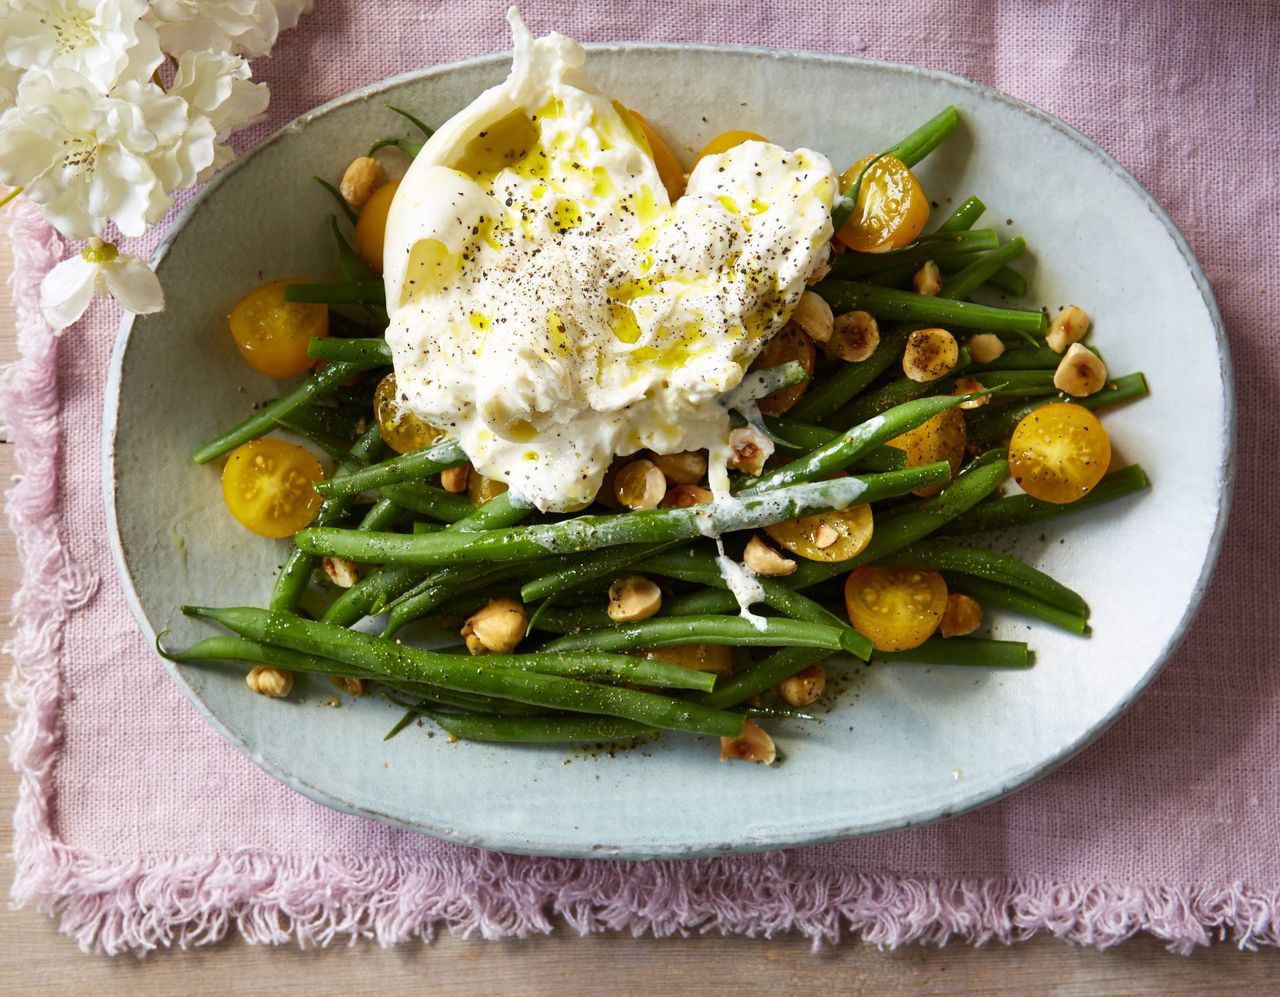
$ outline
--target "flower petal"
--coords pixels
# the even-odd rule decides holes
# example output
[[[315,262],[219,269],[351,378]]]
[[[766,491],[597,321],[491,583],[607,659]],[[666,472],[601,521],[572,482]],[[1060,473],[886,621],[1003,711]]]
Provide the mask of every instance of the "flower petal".
[[[151,314],[162,310],[164,306],[163,290],[156,274],[142,260],[121,254],[115,261],[101,265],[102,276],[108,292],[128,311],[138,314]]]
[[[45,321],[56,329],[66,328],[78,320],[88,307],[94,295],[98,276],[98,268],[77,254],[56,265],[43,279],[40,290],[40,308]]]

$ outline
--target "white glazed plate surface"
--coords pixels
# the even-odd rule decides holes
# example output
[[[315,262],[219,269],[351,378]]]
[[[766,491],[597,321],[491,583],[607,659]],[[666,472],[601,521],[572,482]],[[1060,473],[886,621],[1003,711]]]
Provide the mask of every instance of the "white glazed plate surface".
[[[1033,780],[1095,738],[1152,678],[1189,625],[1216,556],[1230,491],[1233,405],[1225,343],[1210,291],[1189,249],[1159,207],[1115,162],[1067,126],[1025,104],[945,74],[848,58],[706,47],[608,46],[590,48],[588,69],[603,90],[649,117],[687,163],[708,138],[731,127],[756,131],[787,147],[810,146],[841,165],[891,142],[951,102],[962,113],[962,128],[916,171],[942,215],[971,192],[990,205],[981,224],[1026,237],[1033,252],[1017,264],[1031,279],[1030,307],[1080,303],[1096,318],[1095,340],[1113,372],[1146,371],[1152,397],[1103,416],[1120,460],[1143,463],[1155,485],[1150,492],[1064,519],[1017,539],[1017,551],[1084,595],[1093,609],[1089,640],[996,615],[993,635],[1032,642],[1037,665],[1026,673],[902,665],[860,669],[825,724],[774,727],[784,760],[773,768],[717,762],[718,743],[676,735],[614,757],[581,751],[453,743],[413,726],[389,743],[381,740],[402,710],[374,696],[326,708],[332,689],[324,679],[300,681],[290,702],[251,695],[239,669],[168,667],[194,703],[229,740],[276,778],[326,805],[459,842],[517,852],[577,856],[688,856],[813,843],[925,823],[982,804]],[[179,605],[264,605],[288,546],[252,536],[226,514],[219,489],[220,465],[195,466],[189,453],[280,389],[246,367],[224,328],[233,301],[261,281],[285,276],[332,279],[331,202],[310,176],[338,177],[351,157],[403,123],[383,106],[393,102],[437,125],[505,75],[510,60],[503,54],[398,78],[337,100],[299,119],[232,166],[184,212],[159,253],[167,311],[123,324],[115,354],[103,431],[108,517],[125,592],[146,636],[169,627],[171,646],[185,646],[212,631],[180,615]]]

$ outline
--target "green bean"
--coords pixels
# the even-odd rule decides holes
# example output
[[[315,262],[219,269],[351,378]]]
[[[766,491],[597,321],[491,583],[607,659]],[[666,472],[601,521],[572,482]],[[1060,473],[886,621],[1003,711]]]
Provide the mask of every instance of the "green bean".
[[[979,446],[988,446],[1009,438],[1020,421],[1041,406],[1055,400],[1069,401],[1092,410],[1146,396],[1149,392],[1143,373],[1134,373],[1110,379],[1100,391],[1083,398],[1065,398],[1031,401],[1024,404],[982,415],[975,420],[971,427],[970,438]]]
[[[940,236],[893,251],[882,253],[846,252],[837,257],[832,263],[831,276],[840,279],[856,279],[900,267],[913,272],[926,262],[950,259],[957,256],[994,250],[1000,245],[996,231],[992,228],[973,231],[961,231]]]
[[[951,665],[1017,669],[1030,667],[1031,663],[1027,643],[969,637],[931,638],[917,648],[901,651],[875,651],[872,662],[906,662],[924,664]]]
[[[833,425],[848,425],[862,423],[884,413],[887,417],[893,409],[918,399],[929,401],[950,397],[954,405],[973,397],[972,395],[958,396],[935,395],[927,399],[922,397],[939,386],[934,382],[919,382],[905,376],[891,381],[874,391],[854,399],[831,416],[829,420]],[[970,354],[967,347],[959,347],[958,359],[953,371],[964,371],[970,363]]]
[[[424,616],[457,596],[474,593],[478,589],[488,589],[487,596],[502,594],[491,590],[494,583],[508,580],[517,575],[527,574],[530,567],[527,562],[503,562],[490,566],[468,562],[439,569],[392,601],[374,608],[375,612],[388,612],[388,620],[382,636],[390,637],[406,625]]]
[[[827,650],[804,647],[787,647],[776,652],[746,670],[718,683],[716,689],[709,693],[694,697],[696,701],[713,708],[725,708],[739,704],[752,697],[765,692],[784,680],[827,657]]]
[[[950,299],[965,299],[992,277],[1006,264],[1021,255],[1026,249],[1026,241],[1021,237],[1016,237],[1003,246],[982,256],[945,280],[938,295]]]
[[[212,620],[243,636],[306,653],[317,654],[403,680],[427,683],[467,693],[477,693],[553,709],[621,717],[658,727],[725,736],[739,736],[743,725],[742,717],[656,694],[517,669],[520,664],[536,666],[548,655],[490,655],[481,660],[431,652],[335,626],[253,608],[207,609],[187,606],[184,613]]]
[[[363,280],[326,283],[296,283],[286,284],[284,290],[284,301],[292,303],[357,304],[376,304],[385,306],[385,292],[382,280]]]
[[[851,640],[840,628],[780,618],[760,618],[760,626],[739,616],[688,616],[675,618],[653,617],[636,623],[616,624],[612,628],[562,636],[544,645],[543,652],[609,651],[615,652],[690,643],[751,646],[783,646],[820,647],[832,651],[852,651],[859,643]]]
[[[879,318],[995,331],[1041,333],[1048,326],[1043,312],[1001,308],[954,300],[849,281],[825,280],[813,288],[839,313],[854,310],[865,310]]]
[[[888,154],[896,158],[908,167],[913,167],[921,161],[945,139],[957,125],[959,120],[958,112],[954,106],[948,106],[932,118],[887,150]]]
[[[994,531],[1022,527],[1060,516],[1087,509],[1149,487],[1149,480],[1141,465],[1132,465],[1107,474],[1089,493],[1070,503],[1060,504],[1045,502],[1023,494],[982,502],[946,526],[941,532],[948,534],[988,533]]]
[[[407,120],[422,132],[426,138],[430,138],[434,134],[434,130],[410,112],[406,110],[396,106],[388,104],[387,108],[393,112],[403,117]]]
[[[1035,568],[1012,556],[981,548],[953,546],[935,541],[923,541],[899,549],[876,563],[894,566],[915,567],[930,570],[959,573],[1001,583],[1066,612],[1087,618],[1089,611],[1087,604],[1079,594]]]
[[[367,414],[350,406],[315,405],[296,409],[275,419],[276,425],[293,431],[332,438],[350,445],[360,434],[367,421]]]
[[[632,721],[602,718],[555,717],[539,718],[500,717],[453,714],[423,711],[448,734],[463,740],[535,744],[558,744],[589,743],[630,740],[655,731],[653,727]]]
[[[1027,280],[1023,275],[1007,266],[1002,266],[986,279],[986,285],[1012,297],[1025,297],[1028,290]]]
[[[292,611],[302,590],[306,587],[315,562],[313,557],[295,547],[291,551],[277,578],[268,607],[273,610]],[[350,451],[351,462],[339,466],[338,474],[347,473],[377,454],[384,445],[376,426],[365,432]],[[354,497],[344,496],[323,501],[314,521],[318,525],[333,525],[348,513]]]
[[[411,708],[406,710],[397,723],[384,735],[383,740],[388,741],[394,738],[411,724],[419,715],[419,710]]]
[[[417,567],[384,566],[370,573],[340,595],[330,606],[323,617],[326,622],[349,626],[365,616],[379,614],[424,578],[424,570]],[[528,515],[532,508],[515,493],[510,490],[476,508],[466,517],[458,520],[447,527],[451,531],[465,532],[512,525]],[[378,530],[382,526],[370,524],[367,517],[360,525],[361,530]],[[415,619],[421,614],[409,616],[417,607],[402,609],[400,616]],[[395,626],[403,625],[409,619],[397,619]],[[398,508],[389,500],[383,500],[389,507]]]
[[[323,495],[356,493],[406,481],[422,480],[443,470],[466,463],[468,458],[456,439],[448,438],[427,449],[407,453],[367,468],[336,481],[320,482],[315,488]]]
[[[986,210],[986,206],[977,196],[971,195],[964,200],[927,238],[946,236],[971,229],[976,222]]]
[[[403,482],[398,484],[382,485],[381,490],[382,495],[414,513],[447,523],[452,523],[469,517],[476,508],[465,495],[453,494],[433,486],[412,482]]]
[[[347,219],[350,224],[355,225],[358,218],[357,213],[346,200],[335,186],[326,180],[318,176],[313,176],[313,180],[328,192]]]
[[[829,376],[814,385],[788,412],[788,418],[800,421],[822,421],[864,390],[881,374],[901,358],[910,329],[898,329],[884,335],[871,355],[863,361],[843,364]]]
[[[711,615],[736,610],[739,605],[714,558],[706,553],[690,549],[662,554],[636,565],[637,572],[661,575],[712,587],[710,591],[697,592],[671,600],[662,610],[665,616]],[[871,650],[871,643],[845,621],[817,603],[773,578],[757,577],[765,604],[793,620],[833,627],[845,632],[846,649],[864,661]]]
[[[970,595],[985,607],[994,606],[1027,616],[1034,617],[1066,631],[1082,636],[1088,634],[1089,626],[1086,617],[1065,610],[1042,601],[1015,588],[969,575],[952,576],[948,574],[946,578],[949,591]]]
[[[547,715],[547,711],[542,708],[486,696],[469,694],[425,684],[389,682],[384,680],[382,684],[402,696],[410,696],[418,699],[419,703],[411,704],[391,694],[386,697],[399,705],[420,707],[426,702],[438,707],[447,707],[476,713],[515,717],[541,717]]]
[[[1016,394],[1021,388],[1036,388],[1051,387],[1055,371],[1038,369],[1013,369],[1011,370],[992,370],[982,375],[981,383],[993,387],[1002,386],[1008,389],[1004,395]],[[976,377],[971,368],[964,373],[966,379]],[[955,390],[955,381],[948,385],[948,390]]]
[[[972,364],[969,372],[972,376],[979,377],[992,371],[1035,370],[1055,370],[1061,360],[1061,355],[1046,347],[1017,347],[1008,349],[995,360],[985,364],[977,363]]]
[[[521,590],[521,598],[526,604],[556,596],[621,571],[662,550],[670,549],[673,544],[663,545],[656,550],[653,544],[639,543],[612,547],[567,558],[567,562],[564,567],[544,573],[526,583]]]
[[[156,650],[163,657],[172,662],[188,664],[222,663],[263,665],[303,674],[313,674],[340,677],[367,678],[378,676],[376,672],[335,662],[322,656],[306,654],[242,637],[221,635],[204,639],[182,651],[168,651],[160,643],[161,633],[156,642]]]
[[[802,589],[828,580],[864,564],[871,563],[931,534],[987,497],[1007,477],[1008,469],[1007,461],[1002,453],[992,451],[977,458],[937,496],[883,516],[877,520],[871,541],[861,553],[846,561],[834,564],[807,562],[801,563],[793,574],[782,579],[782,583],[795,588]]]
[[[366,364],[334,363],[313,374],[284,396],[268,404],[238,425],[198,448],[192,455],[192,460],[201,465],[222,456],[243,444],[258,438],[274,429],[278,421],[308,404],[332,392],[355,374],[367,369]]]
[[[310,339],[308,346],[308,356],[329,361],[358,362],[373,365],[388,365],[392,363],[391,351],[385,340],[380,337],[346,338],[323,337]]]
[[[913,166],[937,147],[958,123],[958,117],[955,107],[949,106],[897,143],[878,155],[867,164],[857,181],[837,199],[832,212],[833,226],[838,232],[855,210],[863,176],[876,161],[886,156],[893,156],[909,167]]]
[[[735,496],[687,508],[640,510],[620,515],[596,515],[543,524],[465,534],[449,531],[429,536],[407,536],[385,533],[367,533],[323,527],[303,529],[294,537],[299,546],[310,553],[346,557],[364,563],[391,563],[426,566],[473,560],[501,561],[589,550],[640,542],[657,544],[748,529],[829,510],[876,501],[947,480],[951,472],[945,461],[903,471],[800,484],[757,495]]]
[[[824,477],[844,469],[864,454],[921,425],[940,413],[978,396],[973,394],[937,396],[913,399],[881,411],[873,412],[850,429],[801,457],[779,468],[768,471],[739,489],[736,494],[742,496],[758,494]]]

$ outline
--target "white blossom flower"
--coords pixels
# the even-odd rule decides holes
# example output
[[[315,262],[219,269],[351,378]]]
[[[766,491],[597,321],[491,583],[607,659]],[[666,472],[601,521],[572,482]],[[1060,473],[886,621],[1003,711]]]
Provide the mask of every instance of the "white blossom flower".
[[[142,19],[150,8],[146,0],[17,0],[5,14],[3,56],[11,66],[23,69],[33,67],[69,69],[79,73],[103,92],[109,91],[121,78],[147,79],[163,59],[156,30]]]
[[[269,97],[267,85],[250,82],[250,69],[247,62],[239,56],[221,53],[186,51],[178,57],[174,80],[167,93],[187,101],[192,117],[199,115],[207,118],[215,133],[214,160],[196,179],[203,180],[232,160],[234,154],[225,143],[230,134],[253,121],[265,111]]]
[[[189,118],[186,101],[168,95],[152,82],[127,81],[105,96],[80,74],[64,69],[44,70],[32,68],[20,83],[16,105],[0,116],[0,181],[25,187],[26,196],[42,206],[46,218],[63,234],[76,239],[100,234],[109,218],[125,236],[137,236],[162,216],[172,201],[167,192],[190,185],[214,159],[214,129],[206,117]]]
[[[40,308],[45,319],[53,328],[61,329],[71,325],[81,317],[95,296],[109,296],[115,298],[126,310],[138,314],[148,314],[160,311],[164,306],[164,296],[158,277],[144,262],[135,257],[122,253],[112,244],[93,238],[87,243],[82,252],[59,263],[43,279],[40,290]]]
[[[294,26],[301,14],[311,9],[313,0],[152,0],[151,19],[159,34],[163,50],[172,53],[194,50],[226,52],[254,58],[268,54],[281,30]]]

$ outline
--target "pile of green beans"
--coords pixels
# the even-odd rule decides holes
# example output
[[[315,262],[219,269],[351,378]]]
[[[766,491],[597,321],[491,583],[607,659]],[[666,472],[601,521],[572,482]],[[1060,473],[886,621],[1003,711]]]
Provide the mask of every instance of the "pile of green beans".
[[[903,248],[876,254],[844,252],[814,289],[837,313],[864,310],[884,324],[877,347],[860,363],[825,362],[786,415],[762,418],[779,449],[761,474],[735,476],[730,494],[698,505],[619,512],[595,507],[580,514],[542,514],[511,490],[481,503],[437,485],[437,475],[468,463],[459,441],[447,438],[424,450],[387,457],[379,426],[370,426],[370,386],[393,365],[383,286],[331,218],[340,281],[287,285],[285,300],[332,305],[330,336],[311,340],[307,355],[324,362],[298,385],[193,452],[202,465],[276,429],[295,433],[333,461],[333,471],[315,487],[323,500],[312,524],[295,535],[267,607],[183,608],[186,614],[229,630],[179,651],[157,644],[161,654],[185,665],[247,665],[377,684],[404,713],[388,738],[421,715],[457,739],[533,744],[627,741],[669,731],[738,738],[749,719],[814,720],[768,698],[796,674],[838,656],[854,667],[919,664],[1025,669],[1034,659],[1027,643],[979,637],[932,638],[910,651],[883,651],[850,624],[839,589],[842,577],[865,564],[938,572],[950,591],[1083,637],[1090,632],[1085,597],[1020,558],[979,545],[979,538],[1097,507],[1149,487],[1141,466],[1121,467],[1070,506],[999,494],[1009,478],[1004,443],[1025,415],[1062,397],[1052,383],[1061,356],[1044,344],[1048,318],[1042,309],[989,303],[1026,295],[1026,280],[1012,266],[1029,249],[1023,239],[976,226],[987,205],[970,195],[933,229]],[[758,599],[747,614],[722,566],[726,539],[736,555],[751,531],[802,518],[836,515],[854,505],[871,505],[875,525],[866,545],[844,561],[795,558],[790,574],[755,578]],[[431,651],[414,644],[412,632],[458,633],[463,615],[501,597],[525,612],[518,651],[473,656],[457,643]],[[898,439],[962,404],[970,455],[957,475],[946,460],[914,464]],[[900,375],[904,349],[911,331],[936,324],[956,331],[961,358],[949,375],[925,384]],[[882,152],[912,167],[944,142],[960,119],[949,107]],[[628,575],[659,582],[661,605],[648,619],[613,616],[605,591]],[[687,645],[712,646],[737,659],[725,678],[662,656]],[[1077,403],[1093,410],[1146,395],[1146,379],[1133,372]],[[964,339],[976,332],[997,333],[1007,348],[994,362],[974,363]],[[318,567],[331,559],[351,561],[360,576],[344,590],[323,582]],[[767,389],[804,382],[805,369],[794,361],[756,375]],[[912,275],[928,262],[941,269],[941,291],[931,296],[910,290]],[[832,208],[837,231],[854,212],[865,173]],[[356,217],[332,184],[319,178],[350,224]],[[415,155],[420,143],[389,137],[379,142]],[[404,110],[393,109],[430,137],[431,129]]]

